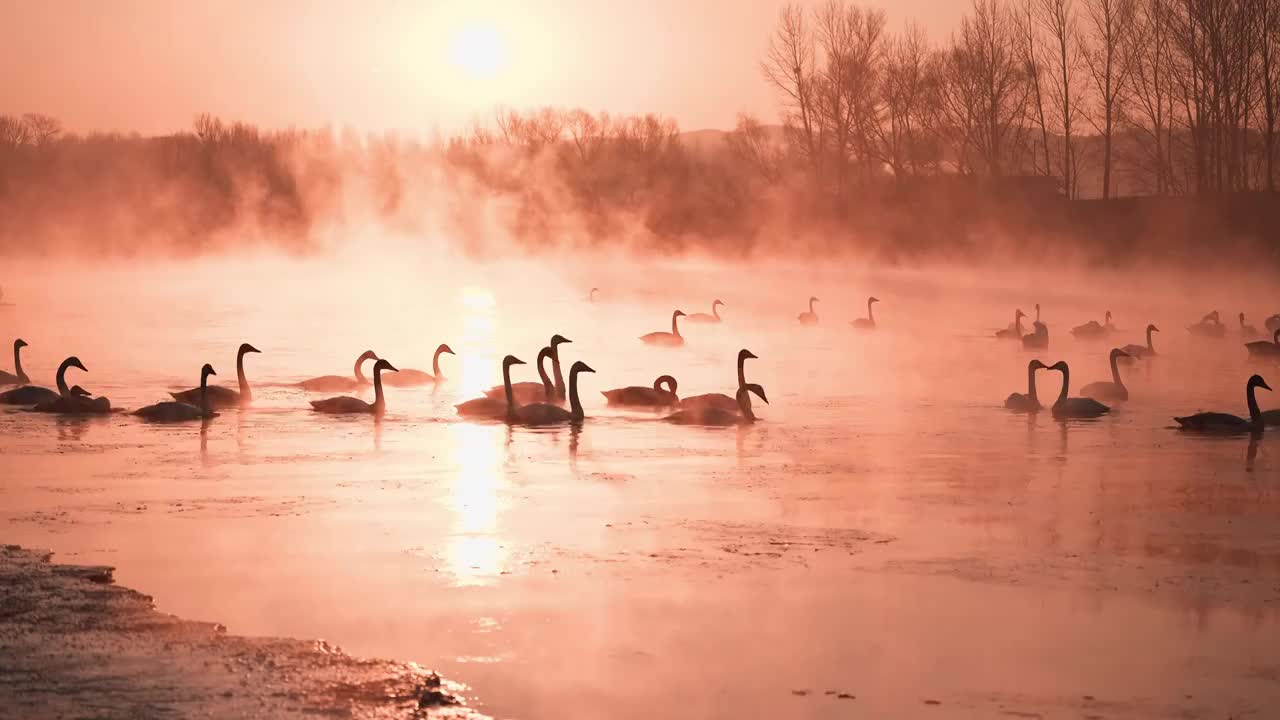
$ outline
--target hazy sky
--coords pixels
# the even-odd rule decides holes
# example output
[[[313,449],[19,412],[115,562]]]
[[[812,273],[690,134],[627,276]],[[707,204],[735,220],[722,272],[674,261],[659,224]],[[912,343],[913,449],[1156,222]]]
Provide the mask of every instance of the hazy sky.
[[[487,120],[495,106],[559,105],[618,112],[658,112],[676,117],[684,129],[732,126],[737,112],[746,109],[772,121],[777,116],[774,96],[761,78],[758,66],[782,0],[652,0],[648,2],[475,0],[373,0],[365,3],[330,0],[220,0],[187,3],[181,0],[13,0],[4,4],[0,41],[0,113],[44,112],[60,117],[74,131],[101,129],[162,133],[187,127],[200,111],[274,127],[348,125],[365,130],[397,129],[420,133],[463,126],[478,115]],[[865,0],[864,5],[886,8],[892,30],[913,17],[937,40],[949,33],[968,4],[958,0]]]

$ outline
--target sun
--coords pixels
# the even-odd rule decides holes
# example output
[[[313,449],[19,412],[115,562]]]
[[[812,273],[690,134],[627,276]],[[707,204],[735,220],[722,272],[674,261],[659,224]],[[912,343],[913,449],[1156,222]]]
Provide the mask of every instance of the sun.
[[[450,44],[450,56],[452,63],[472,79],[486,79],[498,76],[506,69],[508,60],[507,42],[498,29],[490,25],[475,24],[463,28],[455,33]]]

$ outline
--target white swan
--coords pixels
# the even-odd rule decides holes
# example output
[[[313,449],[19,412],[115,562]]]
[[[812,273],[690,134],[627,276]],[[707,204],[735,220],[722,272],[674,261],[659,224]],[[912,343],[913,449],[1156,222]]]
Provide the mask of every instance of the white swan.
[[[695,313],[687,316],[686,321],[694,323],[721,323],[722,319],[718,313],[718,307],[726,305],[721,300],[715,299],[712,304],[710,314],[704,313]]]
[[[1023,412],[1036,412],[1043,408],[1038,399],[1035,377],[1036,370],[1047,368],[1038,358],[1029,362],[1027,372],[1027,382],[1028,390],[1026,394],[1016,393],[1011,393],[1007,398],[1004,406],[1008,409]]]
[[[576,361],[571,368],[569,382],[569,410],[549,403],[536,403],[515,407],[513,414],[508,415],[508,422],[526,425],[545,425],[569,422],[578,423],[584,421],[584,412],[580,401],[578,389],[579,375],[584,372],[594,373],[594,370],[582,361]]]
[[[308,391],[351,391],[369,384],[369,381],[362,371],[362,366],[365,361],[378,359],[377,355],[371,350],[367,350],[357,358],[353,370],[354,378],[350,377],[331,375],[317,377],[302,381],[296,385]]]
[[[27,346],[26,342],[19,338],[14,341],[13,348],[14,366],[15,372],[12,374],[4,371],[0,371],[0,385],[8,385],[13,384],[24,385],[30,382],[29,378],[22,368],[20,354],[21,349]]]
[[[739,401],[734,397],[719,392],[686,397],[679,402],[681,409],[692,410],[716,408],[729,412],[737,412],[739,408]],[[743,348],[737,355],[737,389],[747,384],[745,377],[745,363],[747,359],[759,359],[750,350]]]
[[[1124,351],[1118,348],[1113,348],[1109,355],[1109,360],[1112,377],[1111,381],[1101,381],[1088,384],[1080,389],[1083,396],[1099,400],[1128,400],[1129,394],[1118,371],[1118,361],[1122,358],[1128,357]]]
[[[73,356],[65,359],[58,368],[56,375],[56,391],[41,387],[28,385],[16,388],[0,393],[0,404],[21,405],[36,405],[53,403],[59,399],[69,397],[71,394],[65,378],[66,371],[72,367],[87,372],[86,368],[77,357]]]
[[[1013,325],[1008,328],[996,331],[995,336],[997,339],[1020,340],[1023,336],[1021,319],[1027,315],[1020,309],[1015,310],[1015,320]]]
[[[384,385],[395,387],[413,387],[431,384],[437,384],[444,381],[445,377],[440,368],[440,355],[445,354],[455,355],[454,351],[446,344],[440,344],[436,349],[433,355],[432,366],[432,372],[409,368],[403,369],[383,378]]]
[[[397,372],[396,368],[385,359],[378,359],[374,366],[374,378],[375,402],[369,403],[356,397],[342,396],[309,402],[315,411],[332,414],[372,414],[381,417],[385,412],[385,400],[383,388],[382,372],[386,370]]]
[[[1059,361],[1048,369],[1059,370],[1063,376],[1062,387],[1058,398],[1052,407],[1052,413],[1055,418],[1063,419],[1068,418],[1096,418],[1111,411],[1109,407],[1091,398],[1075,397],[1069,397],[1069,369],[1066,361]]]
[[[814,309],[814,303],[821,301],[816,296],[810,296],[808,303],[808,311],[799,314],[798,319],[801,325],[816,325],[818,322],[818,316]]]
[[[873,303],[879,302],[878,298],[874,297],[868,297],[867,304],[867,318],[859,318],[851,321],[851,325],[858,329],[876,329],[876,324],[873,313]]]
[[[755,423],[757,419],[752,410],[749,394],[754,393],[768,404],[768,400],[763,388],[757,384],[748,384],[739,388],[736,394],[737,400],[737,411],[728,411],[718,407],[703,407],[681,410],[663,419],[668,422],[683,425],[727,426]]]
[[[208,392],[208,378],[216,373],[210,364],[205,363],[201,370],[199,404],[177,401],[167,401],[147,406],[137,410],[132,414],[154,422],[179,422],[203,419],[210,419],[218,415],[212,408],[210,396]]]
[[[252,402],[252,392],[244,370],[244,356],[248,353],[258,353],[262,352],[246,342],[238,348],[236,364],[239,391],[219,386],[199,387],[170,394],[175,400],[192,405],[202,404],[206,397],[210,407],[214,409],[224,409],[236,407],[245,407]]]
[[[1258,406],[1256,396],[1256,388],[1271,389],[1262,377],[1256,374],[1250,377],[1246,387],[1246,396],[1249,413],[1248,419],[1224,413],[1212,412],[1204,412],[1189,416],[1174,418],[1182,430],[1199,432],[1228,434],[1249,432],[1256,433],[1262,432],[1266,421]]]
[[[1143,359],[1157,355],[1152,342],[1152,332],[1159,332],[1159,328],[1153,324],[1149,324],[1146,328],[1146,345],[1129,344],[1120,348],[1128,358],[1137,359]]]
[[[670,347],[676,347],[684,345],[684,339],[681,335],[677,323],[677,319],[686,315],[682,310],[674,310],[671,321],[672,327],[671,332],[654,332],[644,335],[639,338],[642,342],[651,345]]]
[[[510,369],[512,365],[526,364],[512,355],[506,355],[503,360],[502,372],[504,383],[504,398],[494,398],[486,396],[470,400],[455,406],[457,414],[464,417],[476,418],[501,419],[513,414],[518,406],[511,389]]]

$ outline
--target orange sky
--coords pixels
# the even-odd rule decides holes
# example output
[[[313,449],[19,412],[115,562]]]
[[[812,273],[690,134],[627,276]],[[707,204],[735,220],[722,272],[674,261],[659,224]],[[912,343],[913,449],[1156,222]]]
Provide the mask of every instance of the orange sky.
[[[448,131],[465,125],[478,114],[487,120],[496,105],[558,105],[619,112],[658,112],[674,116],[683,128],[732,127],[737,112],[747,109],[771,121],[777,116],[774,96],[761,78],[757,65],[782,2],[738,0],[653,0],[649,2],[479,0],[475,1],[377,0],[363,3],[319,0],[214,0],[208,3],[167,0],[44,0],[7,3],[0,31],[0,113],[45,112],[61,118],[71,130],[133,130],[155,134],[189,126],[194,114],[203,111],[273,127],[347,125],[364,130],[392,129],[425,134],[435,127]],[[938,40],[956,23],[967,4],[958,0],[865,0],[865,5],[887,8],[891,29],[914,17]]]

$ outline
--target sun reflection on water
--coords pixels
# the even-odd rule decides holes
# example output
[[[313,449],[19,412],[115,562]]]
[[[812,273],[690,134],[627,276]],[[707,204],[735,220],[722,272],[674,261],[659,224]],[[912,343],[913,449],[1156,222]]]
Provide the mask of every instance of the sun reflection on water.
[[[454,437],[454,458],[457,468],[450,494],[450,505],[455,517],[444,552],[446,565],[459,586],[492,584],[504,569],[508,553],[500,534],[500,517],[503,505],[498,493],[506,482],[502,464],[502,448],[505,430],[503,426],[456,423],[449,428]]]

